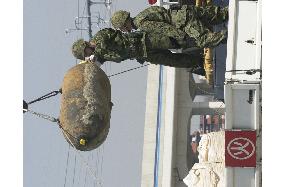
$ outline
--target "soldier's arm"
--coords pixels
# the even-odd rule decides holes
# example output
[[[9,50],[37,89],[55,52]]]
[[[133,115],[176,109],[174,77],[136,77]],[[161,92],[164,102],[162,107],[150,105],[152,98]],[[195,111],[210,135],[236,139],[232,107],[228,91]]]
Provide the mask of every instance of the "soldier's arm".
[[[100,62],[111,61],[119,63],[122,61],[126,60],[124,59],[117,53],[113,51],[97,47],[95,52],[95,56],[97,57]]]
[[[140,30],[151,33],[158,33],[163,34],[167,36],[171,37],[179,41],[181,41],[185,39],[186,33],[183,31],[174,27],[174,26],[164,22],[150,21],[144,21],[139,27]]]
[[[115,38],[119,36],[122,37],[122,33],[119,31],[109,28],[99,31],[100,35],[97,34],[95,38],[93,40],[95,44],[96,42],[96,48],[94,53],[97,58],[101,61],[105,62],[106,61],[111,61],[119,63],[124,60],[121,56],[120,54],[113,50],[112,51],[108,45],[111,45],[111,41]]]
[[[126,60],[124,59],[118,54],[112,51],[109,51],[105,54],[104,54],[103,58],[107,61],[112,61],[117,63],[121,63],[119,62]]]

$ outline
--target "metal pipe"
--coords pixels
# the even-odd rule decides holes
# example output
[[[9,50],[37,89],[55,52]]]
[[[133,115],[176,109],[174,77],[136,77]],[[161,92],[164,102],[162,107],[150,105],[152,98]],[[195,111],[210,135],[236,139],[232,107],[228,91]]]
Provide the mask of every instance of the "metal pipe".
[[[91,12],[90,8],[92,4],[91,0],[86,0],[87,5],[87,9],[88,21],[88,30],[89,40],[91,40],[92,36],[92,30],[91,26],[92,26],[91,16]]]

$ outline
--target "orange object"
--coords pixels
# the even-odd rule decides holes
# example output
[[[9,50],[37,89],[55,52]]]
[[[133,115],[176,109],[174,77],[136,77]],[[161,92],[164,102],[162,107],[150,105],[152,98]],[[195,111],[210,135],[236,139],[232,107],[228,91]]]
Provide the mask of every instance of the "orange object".
[[[213,85],[213,60],[212,49],[210,48],[205,48],[204,51],[204,69],[206,73],[205,77],[209,85]],[[210,0],[196,0],[196,6],[198,7],[208,5],[212,3],[212,1]]]

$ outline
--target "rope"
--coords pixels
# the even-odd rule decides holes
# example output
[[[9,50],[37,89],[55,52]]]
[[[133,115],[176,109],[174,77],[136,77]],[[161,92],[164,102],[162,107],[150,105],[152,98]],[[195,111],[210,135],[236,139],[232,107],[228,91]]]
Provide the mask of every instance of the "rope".
[[[252,75],[256,73],[257,72],[262,72],[262,70],[260,69],[251,69],[247,70],[229,70],[225,72],[244,72],[249,75]]]
[[[57,91],[53,91],[38,98],[34,100],[27,103],[28,105],[39,101],[44,100],[51,97],[58,95],[56,94],[62,93],[62,90],[61,89]]]
[[[74,158],[73,180],[72,180],[72,187],[74,186],[74,181],[75,181],[76,165],[77,164],[77,160],[76,160],[77,155],[75,154],[75,157]],[[76,153],[76,152],[75,152]]]
[[[87,170],[86,168],[85,175],[84,186],[82,187],[85,187],[86,183]],[[89,160],[89,156],[91,155],[88,155],[88,162]]]
[[[67,134],[78,141],[79,141],[81,140],[76,137],[72,135],[61,126],[63,125],[61,125],[59,120],[57,119],[58,120],[57,123],[59,126],[63,131],[63,132],[67,133],[65,135]],[[73,142],[70,142],[73,147],[75,148],[75,146],[71,143]],[[69,137],[66,139],[70,140]]]
[[[22,109],[26,112],[28,112],[37,116],[44,119],[48,120],[52,122],[59,122],[59,120],[58,119],[48,115],[39,113],[37,112],[35,112],[29,109]]]
[[[66,164],[65,174],[64,187],[66,186],[67,172],[67,170],[69,162],[69,157],[70,149],[70,145],[69,143],[68,152]]]
[[[94,166],[96,166],[96,162],[94,160],[94,154],[92,151],[91,156],[91,163],[94,163]],[[94,177],[98,178],[97,171],[98,171],[97,167],[94,167],[96,172],[96,176]],[[95,180],[93,185],[96,186]]]
[[[101,163],[101,167],[100,169],[101,173],[101,177],[103,174],[103,170],[104,156],[104,143],[102,146],[102,152],[101,156],[102,154]],[[103,186],[102,183],[101,186]]]
[[[131,71],[144,67],[151,65],[149,62],[148,64],[147,64],[133,68],[127,70],[117,73],[107,76],[110,77],[108,78],[118,75]]]
[[[57,118],[55,118],[51,116],[44,114],[32,111],[33,110],[26,109],[22,109],[26,112],[28,112],[37,116],[44,119],[48,120],[52,122],[56,122],[61,129],[67,134],[73,138],[78,140],[79,142],[79,139],[75,137],[65,130],[60,123],[59,119]],[[73,145],[72,143],[73,147],[76,147]]]
[[[79,169],[80,167],[79,172],[80,173],[76,175],[78,175],[78,185],[74,185],[77,186],[81,186],[80,183],[81,185],[81,180],[82,174],[83,172],[82,171],[83,165],[81,161],[79,164]]]
[[[99,152],[100,154],[99,150],[100,151],[99,147],[96,151],[96,157],[95,166],[97,173],[96,172],[97,176],[97,177],[101,175],[99,169],[98,170],[99,166],[100,160],[99,161],[100,156]]]
[[[59,119],[55,118],[51,116],[35,112],[31,110],[26,109],[25,111],[35,115],[41,118],[48,120],[52,122],[56,122],[58,125],[62,130],[65,135],[65,136],[73,147],[75,148],[74,144],[72,142],[69,137],[69,136],[73,138],[78,140],[78,141],[80,140],[69,133],[69,132],[64,129],[60,123]],[[83,161],[92,173],[95,176],[96,176],[93,170],[89,167],[88,163],[86,163],[86,162],[80,153],[76,150]],[[64,186],[66,185],[66,175],[65,177],[65,181]],[[69,158],[69,151],[68,153],[68,160]],[[74,177],[73,179],[73,186],[74,184]],[[95,177],[95,181],[97,181],[96,177]],[[100,180],[98,183],[101,184]],[[66,172],[67,174],[67,171]]]
[[[218,114],[219,115],[224,115],[218,112],[222,109],[220,108],[224,105],[223,101],[222,103],[217,110],[214,110],[214,115]],[[217,99],[217,101],[218,101],[218,100]],[[220,101],[219,100],[219,102],[220,102]]]
[[[76,150],[79,156],[80,156],[84,163],[88,168],[90,172],[91,172],[94,177],[94,180],[98,182],[97,183],[101,184],[101,181],[96,179],[95,174],[95,172],[93,170],[88,164],[78,150],[76,148],[75,152]],[[66,132],[64,129],[63,132],[70,143],[74,148],[75,146],[74,145],[67,135],[65,134]]]

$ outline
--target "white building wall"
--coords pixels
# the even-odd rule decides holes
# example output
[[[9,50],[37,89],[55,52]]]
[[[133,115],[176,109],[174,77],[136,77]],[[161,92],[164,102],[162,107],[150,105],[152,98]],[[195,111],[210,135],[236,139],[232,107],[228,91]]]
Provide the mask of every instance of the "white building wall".
[[[187,146],[188,124],[189,124],[192,102],[189,92],[188,84],[189,80],[189,74],[186,69],[177,69],[168,67],[164,67],[163,86],[162,118],[161,122],[160,141],[159,177],[158,186],[169,187],[174,186],[178,187],[186,185],[183,182],[178,180],[176,169],[178,169],[181,178],[185,177],[188,173],[187,164]],[[148,71],[148,81],[146,98],[146,111],[144,133],[144,145],[143,149],[142,172],[141,186],[144,187],[154,186],[154,169],[155,159],[156,137],[158,98],[159,76],[159,66],[149,66]]]
[[[152,66],[152,65],[148,67],[147,89],[146,94],[146,106],[145,119],[144,136],[143,155],[142,164],[141,187],[148,187],[153,186],[154,170],[155,155],[156,137],[157,112],[158,104],[158,97],[159,73],[159,66]]]
[[[180,178],[184,178],[188,173],[187,164],[187,139],[188,133],[189,131],[188,126],[190,122],[191,114],[192,99],[190,96],[188,85],[189,79],[189,74],[186,69],[177,69],[176,72],[177,72],[176,81],[176,95],[177,99],[176,112],[176,116],[177,120],[175,124],[172,124],[177,127],[175,138],[176,138],[175,151],[175,168],[177,168],[179,172],[180,176]],[[175,178],[175,187],[182,187],[187,186],[181,181],[177,180],[177,178]]]

